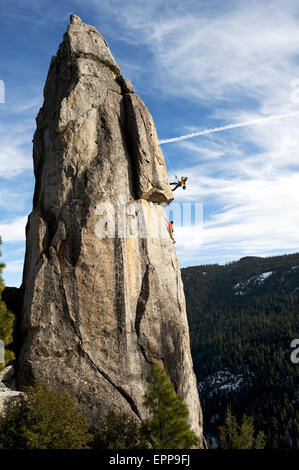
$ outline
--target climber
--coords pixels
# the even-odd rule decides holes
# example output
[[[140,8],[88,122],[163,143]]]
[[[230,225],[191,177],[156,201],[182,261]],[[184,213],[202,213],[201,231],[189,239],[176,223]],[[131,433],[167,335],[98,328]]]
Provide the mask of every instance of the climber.
[[[183,176],[182,176],[180,180],[178,181],[177,177],[175,174],[176,181],[169,184],[171,185],[175,185],[175,186],[172,191],[175,191],[178,187],[182,187],[185,191],[186,187],[186,185],[188,178]]]
[[[170,236],[174,244],[175,243],[177,242],[174,240],[173,233],[173,221],[169,221],[171,222],[168,222],[168,227]]]

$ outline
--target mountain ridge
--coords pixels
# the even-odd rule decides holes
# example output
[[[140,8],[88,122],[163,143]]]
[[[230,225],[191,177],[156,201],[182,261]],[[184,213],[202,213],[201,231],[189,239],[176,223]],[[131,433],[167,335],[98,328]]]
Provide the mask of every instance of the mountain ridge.
[[[204,265],[182,269],[191,339],[191,348],[205,420],[205,435],[215,443],[218,437],[218,427],[223,421],[226,406],[232,403],[233,410],[240,418],[244,412],[255,417],[256,426],[267,434],[268,447],[276,448],[280,447],[297,448],[299,443],[298,386],[298,365],[292,364],[290,343],[295,338],[299,338],[299,292],[297,288],[299,284],[299,253],[266,258],[250,257],[224,265]]]

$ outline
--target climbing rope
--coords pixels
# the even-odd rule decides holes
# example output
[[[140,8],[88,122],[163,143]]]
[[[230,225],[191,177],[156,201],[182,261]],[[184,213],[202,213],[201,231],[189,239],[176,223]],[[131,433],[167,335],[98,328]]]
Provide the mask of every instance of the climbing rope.
[[[173,171],[175,175],[175,171],[176,171],[173,166],[170,160],[167,156],[165,150],[163,153],[166,160],[169,164],[169,165]]]

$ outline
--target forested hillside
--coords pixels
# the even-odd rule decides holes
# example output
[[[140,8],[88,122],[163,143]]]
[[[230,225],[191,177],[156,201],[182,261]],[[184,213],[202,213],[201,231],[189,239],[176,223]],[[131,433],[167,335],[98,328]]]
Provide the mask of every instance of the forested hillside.
[[[277,448],[286,447],[299,448],[298,364],[293,364],[290,357],[292,350],[290,346],[292,340],[299,337],[299,254],[267,258],[248,257],[226,265],[205,265],[182,269],[191,339],[191,345],[195,371],[199,384],[199,391],[205,419],[205,435],[214,442],[218,437],[218,429],[223,420],[227,404],[231,403],[233,412],[240,417],[243,413],[254,416],[256,428],[265,432],[267,439],[267,447]]]

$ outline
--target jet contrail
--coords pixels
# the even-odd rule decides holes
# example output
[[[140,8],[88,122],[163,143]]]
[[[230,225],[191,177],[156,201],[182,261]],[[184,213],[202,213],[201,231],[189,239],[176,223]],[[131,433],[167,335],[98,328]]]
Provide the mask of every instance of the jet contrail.
[[[188,134],[181,136],[168,139],[164,139],[159,141],[160,144],[164,144],[169,143],[176,142],[188,139],[195,137],[209,134],[235,128],[248,126],[272,120],[290,117],[292,116],[299,115],[299,111],[295,112],[291,112],[286,114],[274,115],[249,121],[242,122],[214,128],[210,128],[205,130]]]

